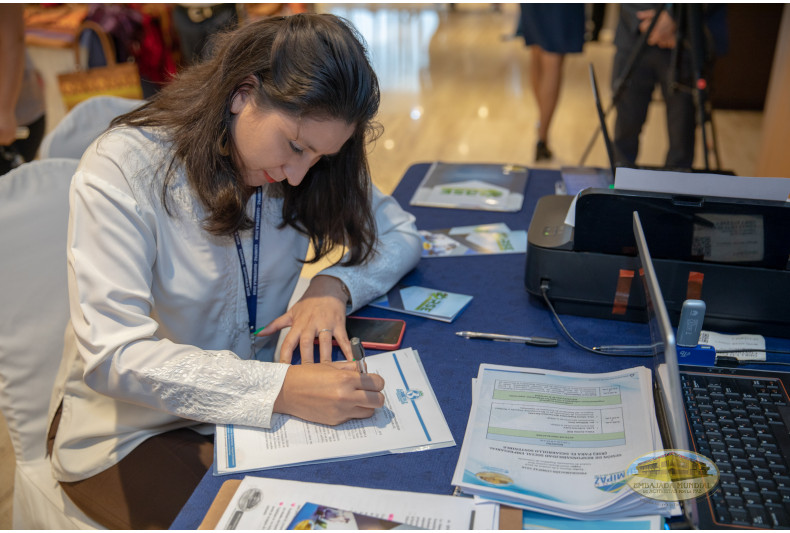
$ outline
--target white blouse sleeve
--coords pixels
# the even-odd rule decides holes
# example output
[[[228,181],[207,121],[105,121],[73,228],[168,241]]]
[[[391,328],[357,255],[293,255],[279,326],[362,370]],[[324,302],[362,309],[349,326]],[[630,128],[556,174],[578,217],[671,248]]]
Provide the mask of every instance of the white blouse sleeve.
[[[188,298],[201,289],[200,280],[218,278],[217,288],[233,287],[231,275],[238,275],[238,271],[225,272],[220,264],[191,265],[184,258],[184,250],[197,249],[211,259],[210,237],[197,228],[183,232],[196,238],[186,244],[173,236],[178,234],[164,225],[191,224],[191,220],[162,216],[156,201],[139,191],[158,191],[148,183],[138,191],[129,185],[127,175],[135,170],[120,167],[113,158],[94,153],[85,156],[72,182],[68,244],[68,279],[71,320],[84,370],[83,381],[98,393],[126,402],[200,422],[238,424],[269,428],[274,403],[289,365],[241,359],[229,349],[232,336],[226,332],[206,333],[212,326],[207,317],[218,316],[223,308],[217,303],[237,296],[218,292],[213,298]],[[153,283],[168,283],[177,289],[171,292],[184,300],[156,301],[152,292]],[[172,279],[160,279],[170,263]],[[173,250],[170,256],[162,250]]]
[[[343,281],[348,288],[351,296],[351,312],[362,307],[388,291],[405,275],[416,266],[421,256],[421,240],[415,224],[415,217],[401,208],[394,198],[383,194],[374,185],[372,203],[377,230],[378,241],[374,258],[363,265],[352,267],[336,265],[323,270],[321,274],[333,276]]]

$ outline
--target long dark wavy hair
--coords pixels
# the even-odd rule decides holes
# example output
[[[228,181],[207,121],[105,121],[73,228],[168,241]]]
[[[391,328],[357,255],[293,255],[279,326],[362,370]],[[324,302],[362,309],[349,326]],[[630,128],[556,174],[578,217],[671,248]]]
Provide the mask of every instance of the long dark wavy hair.
[[[366,150],[367,143],[380,135],[381,127],[374,120],[380,101],[378,80],[370,64],[363,39],[348,21],[330,14],[300,14],[255,21],[228,33],[217,35],[212,44],[213,53],[210,58],[183,71],[143,106],[114,120],[111,126],[162,127],[172,145],[173,157],[166,164],[162,201],[168,212],[168,188],[179,165],[184,167],[190,184],[208,213],[202,224],[209,233],[222,236],[252,227],[253,223],[244,209],[254,189],[244,184],[230,128],[232,98],[242,88],[249,89],[258,107],[277,110],[295,118],[338,119],[355,126],[353,134],[336,155],[323,158],[310,169],[301,183],[295,187],[282,183],[268,185],[283,198],[282,226],[289,225],[306,235],[312,243],[315,253],[309,262],[317,262],[338,244],[350,251],[343,265],[362,264],[375,250],[376,234],[370,199],[371,189]],[[250,80],[253,75],[260,82],[251,87]]]

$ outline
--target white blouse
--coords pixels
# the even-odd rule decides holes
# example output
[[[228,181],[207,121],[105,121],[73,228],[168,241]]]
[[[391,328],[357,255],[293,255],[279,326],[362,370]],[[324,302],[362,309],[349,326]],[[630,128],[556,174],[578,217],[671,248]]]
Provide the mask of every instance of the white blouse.
[[[50,420],[62,400],[63,409],[51,460],[57,479],[70,482],[90,477],[117,463],[147,437],[184,426],[209,433],[217,423],[270,427],[274,403],[289,365],[272,362],[278,335],[251,341],[243,278],[234,238],[210,236],[201,226],[205,211],[192,192],[181,168],[170,186],[170,216],[160,203],[163,170],[157,172],[169,149],[154,130],[122,128],[101,136],[85,153],[71,184],[67,258],[71,321],[66,330],[64,354],[50,405]],[[373,204],[379,241],[377,257],[365,265],[354,267],[333,266],[321,272],[342,279],[352,296],[352,312],[387,291],[420,260],[420,242],[413,216],[403,211],[394,199],[374,189]],[[285,313],[308,250],[308,239],[290,227],[280,229],[282,200],[268,196],[264,188],[261,231],[256,328]],[[248,270],[252,259],[252,230],[240,235]],[[254,216],[254,195],[248,205],[248,214]]]

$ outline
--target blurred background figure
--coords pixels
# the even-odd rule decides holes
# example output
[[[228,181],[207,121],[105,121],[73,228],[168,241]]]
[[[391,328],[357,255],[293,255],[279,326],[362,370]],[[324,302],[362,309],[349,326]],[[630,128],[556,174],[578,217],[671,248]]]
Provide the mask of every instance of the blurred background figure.
[[[197,3],[182,3],[174,5],[173,20],[180,42],[183,66],[190,66],[204,56],[205,48],[211,36],[218,32],[234,28],[239,23],[239,15],[236,3],[201,4]]]
[[[615,35],[616,51],[612,71],[612,87],[616,93],[618,85],[622,84],[621,93],[614,103],[617,112],[613,144],[617,166],[635,167],[639,149],[639,140],[656,84],[660,87],[665,104],[669,145],[664,167],[675,169],[691,169],[695,154],[696,112],[693,90],[695,86],[694,62],[698,63],[699,73],[708,73],[715,55],[726,53],[727,45],[726,10],[723,6],[700,8],[699,28],[691,28],[688,24],[692,19],[686,10],[694,8],[683,4],[673,4],[659,11],[660,4],[620,4],[620,16]],[[657,12],[658,18],[644,45],[640,47],[642,36],[648,31]],[[699,30],[703,38],[692,46],[690,40],[691,32]],[[678,33],[678,20],[688,22],[682,25]]]
[[[552,159],[553,155],[548,145],[548,134],[551,121],[558,101],[562,78],[562,68],[565,54],[582,52],[584,42],[586,18],[584,4],[542,4],[522,3],[518,34],[523,36],[525,43],[531,50],[531,84],[538,104],[539,120],[537,127],[538,139],[535,156],[536,162]]]
[[[22,163],[34,159],[45,132],[45,110],[43,80],[25,51],[24,18],[24,4],[5,4],[0,4],[0,175],[4,174]]]
[[[607,4],[595,2],[596,3],[589,4],[590,17],[589,24],[589,31],[586,40],[593,42],[597,42],[599,40],[600,34],[604,24],[607,6]]]

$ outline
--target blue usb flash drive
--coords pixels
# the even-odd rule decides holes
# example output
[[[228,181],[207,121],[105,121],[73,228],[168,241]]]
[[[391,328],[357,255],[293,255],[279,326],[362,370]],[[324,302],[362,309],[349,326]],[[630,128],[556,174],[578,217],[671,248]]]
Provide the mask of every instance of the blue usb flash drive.
[[[707,366],[714,366],[716,359],[716,351],[714,347],[709,345],[697,345],[692,347],[685,347],[677,346],[678,363],[684,365]]]

